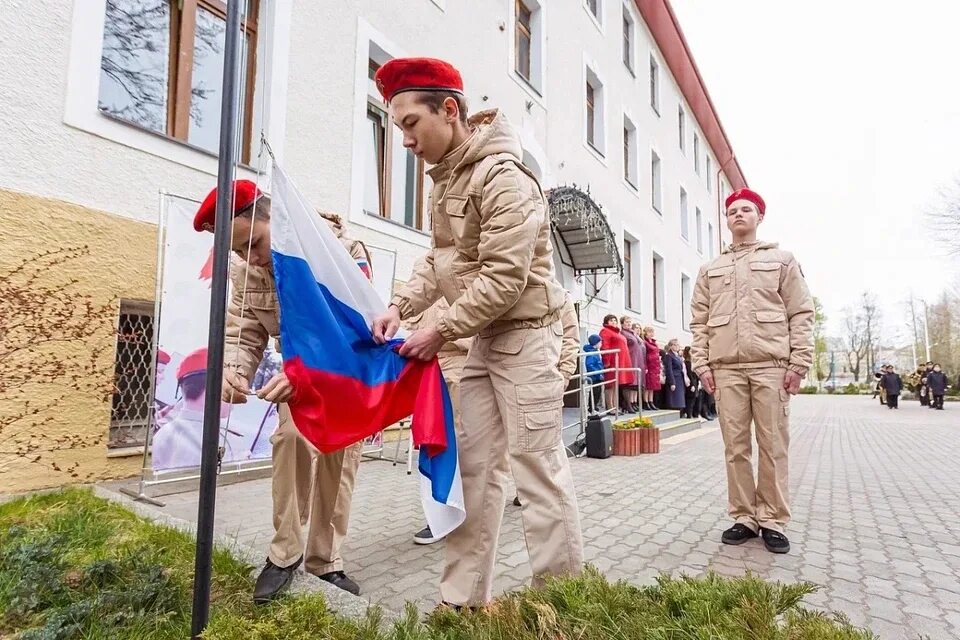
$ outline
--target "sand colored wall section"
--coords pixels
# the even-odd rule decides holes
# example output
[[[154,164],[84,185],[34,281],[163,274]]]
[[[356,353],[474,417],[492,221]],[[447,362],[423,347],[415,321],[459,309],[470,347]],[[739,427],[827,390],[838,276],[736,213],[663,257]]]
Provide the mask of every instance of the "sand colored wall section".
[[[0,396],[0,494],[134,475],[140,470],[140,457],[108,459],[106,446],[110,416],[117,319],[120,298],[152,301],[155,295],[156,249],[156,226],[59,201],[0,189]]]

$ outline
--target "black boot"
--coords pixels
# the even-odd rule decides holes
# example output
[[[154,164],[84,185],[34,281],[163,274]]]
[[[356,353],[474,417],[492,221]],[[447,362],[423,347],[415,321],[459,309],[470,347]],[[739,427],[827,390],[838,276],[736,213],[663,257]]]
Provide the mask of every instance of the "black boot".
[[[296,570],[302,562],[302,557],[289,567],[278,567],[268,559],[263,569],[256,580],[253,598],[255,604],[264,604],[278,597],[290,585]]]
[[[342,571],[334,571],[318,576],[318,577],[336,587],[355,595],[360,595],[360,587]]]
[[[789,542],[785,535],[774,530],[761,527],[761,534],[766,548],[769,552],[777,554],[784,554],[789,552],[790,548]]]
[[[724,544],[733,545],[740,545],[752,538],[756,538],[758,534],[744,524],[738,523],[723,532],[721,540]]]

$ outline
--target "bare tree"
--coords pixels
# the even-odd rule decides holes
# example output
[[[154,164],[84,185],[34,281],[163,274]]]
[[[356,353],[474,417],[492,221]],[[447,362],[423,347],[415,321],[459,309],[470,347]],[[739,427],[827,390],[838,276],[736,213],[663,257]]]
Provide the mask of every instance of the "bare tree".
[[[842,340],[843,347],[849,368],[854,377],[854,381],[859,381],[861,367],[867,351],[868,343],[866,339],[864,318],[862,313],[846,308],[845,334]]]
[[[951,255],[960,256],[960,176],[957,176],[949,183],[940,188],[937,197],[937,202],[926,210],[926,223],[935,240],[944,246]]]
[[[872,292],[864,292],[861,296],[861,305],[860,312],[863,318],[863,326],[865,341],[866,374],[867,378],[876,368],[876,360],[879,352],[881,339],[881,311],[875,296]]]

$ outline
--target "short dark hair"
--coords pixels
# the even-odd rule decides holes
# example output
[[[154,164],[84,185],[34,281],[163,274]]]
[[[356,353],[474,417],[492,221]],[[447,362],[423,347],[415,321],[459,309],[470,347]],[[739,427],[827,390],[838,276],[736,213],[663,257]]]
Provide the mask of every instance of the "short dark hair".
[[[189,375],[180,381],[180,386],[185,398],[191,400],[196,400],[205,392],[206,372],[204,371]]]
[[[468,109],[466,99],[462,94],[452,91],[416,91],[416,101],[428,107],[432,113],[438,113],[442,107],[444,102],[447,98],[451,98],[455,100],[458,106],[460,123],[467,125],[468,113]]]
[[[607,325],[611,319],[613,320],[617,320],[617,316],[614,314],[609,314],[604,317],[603,322],[604,325]]]
[[[238,212],[235,217],[246,218],[251,218],[256,209],[255,219],[270,220],[271,201],[269,196],[263,195],[256,199],[254,203],[250,205]]]

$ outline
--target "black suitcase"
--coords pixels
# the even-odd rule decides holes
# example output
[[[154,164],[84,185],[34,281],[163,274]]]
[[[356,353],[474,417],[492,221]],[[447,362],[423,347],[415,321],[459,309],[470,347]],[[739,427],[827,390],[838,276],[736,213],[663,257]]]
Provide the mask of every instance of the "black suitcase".
[[[613,443],[613,438],[612,419],[608,417],[603,417],[593,416],[588,419],[585,431],[586,439],[586,457],[606,459],[612,455]]]

